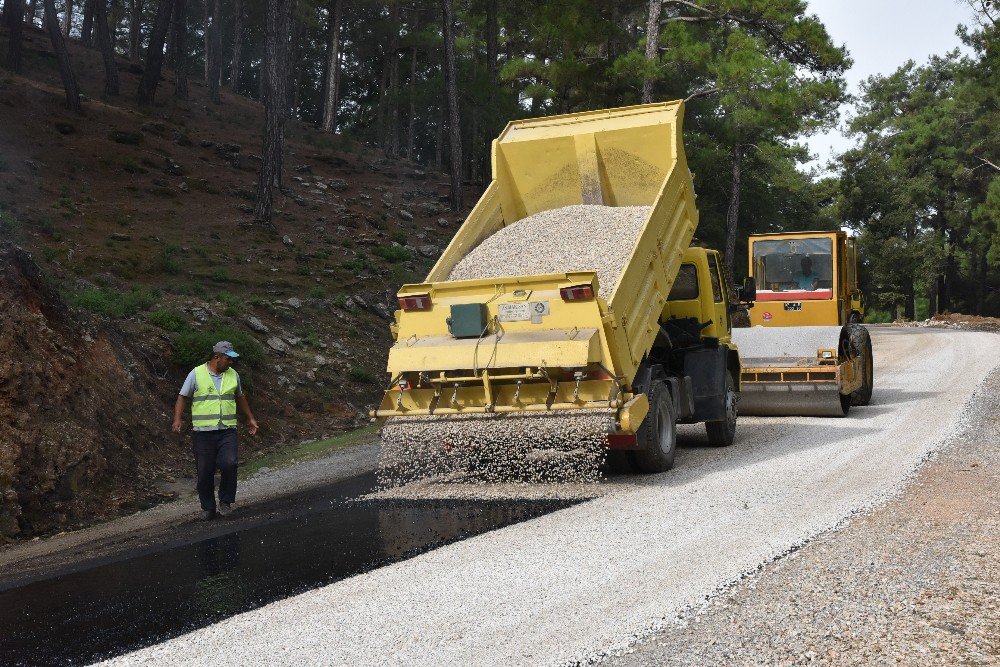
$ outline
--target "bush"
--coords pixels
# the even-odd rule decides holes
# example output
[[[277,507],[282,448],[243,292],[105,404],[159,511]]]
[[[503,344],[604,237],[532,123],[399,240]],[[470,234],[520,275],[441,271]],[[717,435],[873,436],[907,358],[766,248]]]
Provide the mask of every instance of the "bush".
[[[114,291],[108,288],[90,288],[69,295],[68,302],[72,305],[104,316],[121,318],[133,316],[139,312],[147,310],[153,306],[158,299],[158,294],[152,290],[134,286],[130,291],[122,293]]]
[[[315,286],[310,289],[308,293],[309,298],[317,299],[321,299],[325,297],[325,289],[319,286]]]
[[[385,247],[379,247],[374,250],[374,253],[391,263],[401,263],[411,259],[411,254],[406,248],[399,246],[389,246]]]
[[[365,384],[373,384],[375,381],[375,377],[373,373],[367,369],[358,366],[350,368],[349,377],[355,382]]]
[[[391,237],[393,241],[397,242],[401,245],[406,245],[408,241],[407,234],[400,230],[396,230],[398,231],[393,232]]]
[[[179,246],[172,243],[166,246],[161,250],[160,261],[160,265],[163,271],[168,274],[173,275],[179,274],[181,270],[180,264],[175,256],[179,250]]]
[[[218,341],[225,340],[230,341],[240,356],[237,369],[241,376],[245,388],[249,390],[252,386],[253,373],[263,368],[266,358],[265,350],[255,339],[243,331],[227,326],[216,326],[205,330],[184,332],[177,336],[173,344],[172,361],[180,367],[188,370],[206,362],[210,358],[212,348]]]
[[[170,332],[179,333],[186,331],[190,328],[188,320],[184,313],[176,309],[159,309],[151,312],[148,317],[150,323],[163,329]]]
[[[126,157],[122,159],[121,166],[124,171],[130,174],[143,174],[147,173],[147,169],[143,168],[136,160],[130,157]]]
[[[19,221],[12,213],[0,207],[0,236],[9,240],[18,241],[21,239],[23,230]]]
[[[354,273],[370,272],[374,270],[374,267],[366,256],[361,255],[346,261],[343,264],[343,268]]]
[[[225,268],[220,267],[213,270],[211,274],[211,279],[216,282],[227,282],[229,278],[228,274]]]
[[[45,261],[50,263],[54,261],[59,254],[59,249],[51,246],[47,246],[42,249],[42,253]]]
[[[239,315],[242,310],[242,303],[236,296],[226,291],[222,291],[217,294],[218,299],[224,306],[224,314],[231,317],[235,317]]]

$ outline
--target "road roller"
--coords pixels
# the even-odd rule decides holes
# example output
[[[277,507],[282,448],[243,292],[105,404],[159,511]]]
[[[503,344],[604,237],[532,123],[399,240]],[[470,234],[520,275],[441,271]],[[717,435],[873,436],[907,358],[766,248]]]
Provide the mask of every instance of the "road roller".
[[[749,267],[756,289],[755,305],[750,309],[750,327],[734,329],[732,338],[739,348],[743,364],[739,413],[747,415],[845,416],[852,406],[862,406],[870,403],[873,386],[873,361],[870,334],[863,325],[864,299],[857,282],[857,256],[854,241],[841,231],[750,235],[749,241]]]

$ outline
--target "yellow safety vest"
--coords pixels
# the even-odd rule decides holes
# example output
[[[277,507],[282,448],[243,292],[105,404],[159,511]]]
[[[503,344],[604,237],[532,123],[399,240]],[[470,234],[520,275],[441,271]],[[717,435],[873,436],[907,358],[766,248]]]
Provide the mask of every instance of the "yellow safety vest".
[[[232,369],[227,369],[222,376],[221,389],[217,390],[214,381],[210,376],[207,364],[203,364],[195,369],[197,388],[192,398],[192,423],[194,427],[212,427],[216,426],[237,427],[237,414],[236,393],[238,386],[237,373]]]

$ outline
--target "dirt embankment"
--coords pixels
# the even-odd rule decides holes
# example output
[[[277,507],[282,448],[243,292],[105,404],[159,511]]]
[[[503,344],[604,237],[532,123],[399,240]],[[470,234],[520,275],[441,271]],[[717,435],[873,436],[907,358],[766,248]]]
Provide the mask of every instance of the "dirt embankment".
[[[167,440],[166,426],[149,371],[140,355],[127,342],[89,325],[67,310],[28,253],[7,242],[0,246],[0,423],[7,425],[0,437],[0,542],[24,533],[34,534],[89,518],[113,515],[130,506],[147,500],[148,477],[156,471],[147,462],[165,457],[152,447]]]

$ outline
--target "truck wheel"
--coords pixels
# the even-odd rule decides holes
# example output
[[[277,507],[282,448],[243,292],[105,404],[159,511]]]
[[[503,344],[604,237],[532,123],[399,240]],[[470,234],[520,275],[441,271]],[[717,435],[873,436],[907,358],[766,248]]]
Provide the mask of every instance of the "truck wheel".
[[[730,371],[726,371],[725,390],[723,396],[726,418],[722,420],[706,422],[706,430],[710,446],[717,447],[726,447],[733,444],[735,436],[737,417],[737,404],[739,396],[735,389],[735,384]]]
[[[847,323],[850,324],[860,324],[862,321],[862,315],[857,311],[852,311],[849,315]]]
[[[637,433],[637,438],[642,449],[635,452],[633,460],[636,469],[643,473],[658,473],[667,471],[673,467],[676,448],[676,420],[672,397],[665,383],[656,382],[651,385],[649,396],[650,410]]]
[[[863,381],[862,386],[850,394],[851,405],[856,405],[864,406],[870,403],[873,390],[873,358],[871,338],[867,329],[859,325],[853,325],[849,327],[850,344],[853,352],[862,358],[862,369]]]

